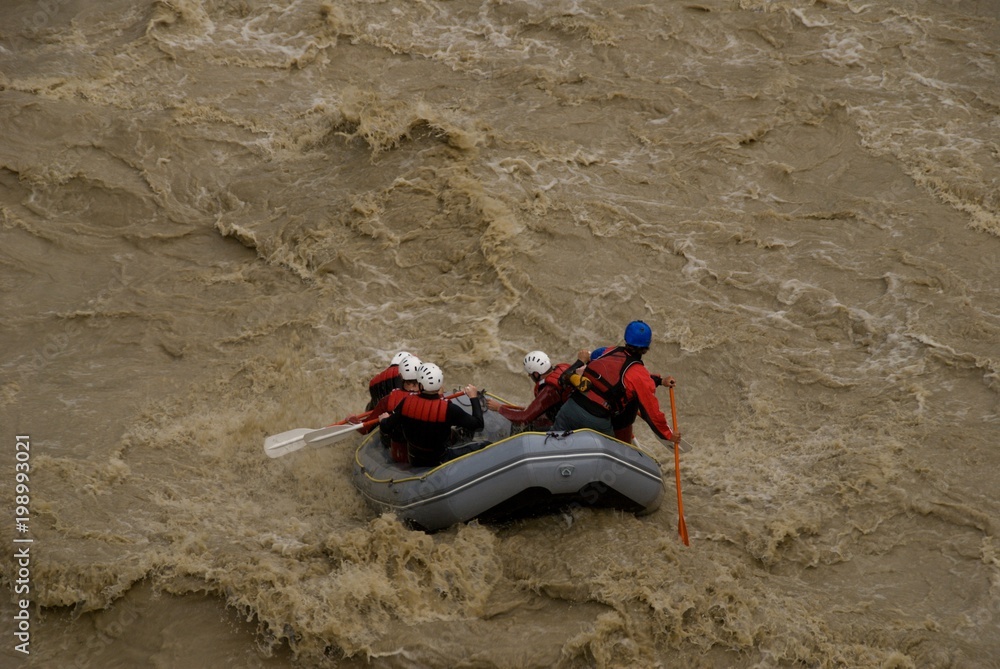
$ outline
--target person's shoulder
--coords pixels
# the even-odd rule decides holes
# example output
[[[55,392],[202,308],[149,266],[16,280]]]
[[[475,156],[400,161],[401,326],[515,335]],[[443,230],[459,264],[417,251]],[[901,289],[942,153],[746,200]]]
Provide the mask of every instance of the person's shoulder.
[[[652,378],[649,372],[639,359],[636,364],[629,365],[623,377],[631,381],[642,382],[648,381],[649,383],[653,383]]]

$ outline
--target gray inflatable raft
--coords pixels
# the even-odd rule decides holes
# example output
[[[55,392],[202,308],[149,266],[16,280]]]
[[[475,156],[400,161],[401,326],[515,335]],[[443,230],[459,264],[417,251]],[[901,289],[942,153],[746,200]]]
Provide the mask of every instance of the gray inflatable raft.
[[[659,463],[641,448],[588,429],[563,433],[523,432],[511,435],[511,423],[495,412],[484,411],[485,429],[450,449],[453,458],[434,468],[416,468],[393,462],[375,429],[356,450],[353,471],[353,484],[378,512],[393,512],[402,520],[423,530],[434,531],[479,517],[486,521],[549,512],[568,505],[614,507],[640,514],[650,513],[659,507],[664,491]],[[454,400],[470,411],[467,396]]]

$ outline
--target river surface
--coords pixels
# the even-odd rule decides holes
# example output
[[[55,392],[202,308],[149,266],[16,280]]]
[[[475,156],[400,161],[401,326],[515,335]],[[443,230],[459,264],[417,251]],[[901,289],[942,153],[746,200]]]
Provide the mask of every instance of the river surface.
[[[979,669],[1000,664],[1000,0],[532,0],[4,0],[0,28],[0,461],[3,666],[38,668],[613,667]],[[262,451],[264,437],[298,427],[320,427],[364,408],[368,381],[400,349],[442,366],[447,389],[471,383],[519,404],[532,396],[520,359],[535,348],[568,362],[579,348],[617,343],[627,322],[642,318],[654,329],[647,367],[675,377],[677,418],[690,449],[681,456],[682,503],[691,546],[681,543],[673,457],[641,423],[636,434],[663,466],[663,506],[648,517],[582,507],[501,524],[471,523],[427,535],[368,508],[349,480],[356,440],[271,460]]]

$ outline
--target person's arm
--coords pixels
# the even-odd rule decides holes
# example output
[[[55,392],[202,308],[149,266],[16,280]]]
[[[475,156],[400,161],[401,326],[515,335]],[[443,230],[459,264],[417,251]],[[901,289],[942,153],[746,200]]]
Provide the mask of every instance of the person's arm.
[[[396,407],[394,411],[388,414],[385,418],[381,418],[379,425],[382,434],[389,434],[398,427],[401,419],[401,415],[402,407],[406,400],[405,397]]]
[[[522,409],[517,408],[507,405],[501,405],[496,411],[515,424],[525,424],[533,422],[561,399],[561,392],[556,388],[546,383],[529,405]]]
[[[472,414],[467,413],[462,407],[450,402],[447,411],[447,417],[448,421],[451,425],[475,431],[483,429],[485,425],[482,410],[481,403],[478,398],[478,391],[473,385],[468,385],[463,389],[465,393],[470,399]]]
[[[658,438],[665,441],[673,441],[674,435],[660,407],[655,392],[656,385],[645,368],[637,364],[628,369],[623,380],[628,393],[638,399],[640,414]]]

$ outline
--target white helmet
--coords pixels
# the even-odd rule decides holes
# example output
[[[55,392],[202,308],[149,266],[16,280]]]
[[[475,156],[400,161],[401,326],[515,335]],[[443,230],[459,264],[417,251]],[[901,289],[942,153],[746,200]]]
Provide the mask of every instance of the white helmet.
[[[390,365],[399,365],[405,358],[410,356],[411,354],[405,351],[401,351],[395,355],[392,359]]]
[[[432,363],[422,363],[417,371],[417,379],[423,391],[431,393],[439,391],[443,385],[443,374],[440,368],[436,365]]]
[[[416,381],[418,378],[418,369],[422,364],[420,360],[414,356],[410,355],[403,359],[398,365],[400,377],[405,381]]]
[[[549,357],[542,351],[532,351],[525,356],[523,364],[526,373],[531,374],[535,373],[544,374],[550,370],[552,366]]]

